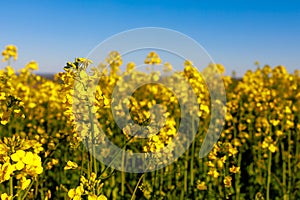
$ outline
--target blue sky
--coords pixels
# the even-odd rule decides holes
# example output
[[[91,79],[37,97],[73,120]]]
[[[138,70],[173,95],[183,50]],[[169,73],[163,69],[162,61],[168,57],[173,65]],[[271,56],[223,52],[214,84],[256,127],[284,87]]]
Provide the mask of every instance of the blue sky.
[[[13,67],[20,68],[31,60],[36,60],[40,66],[39,72],[58,72],[62,70],[65,63],[77,57],[84,57],[99,43],[113,35],[130,29],[144,27],[160,27],[172,29],[185,34],[194,39],[205,48],[216,63],[222,63],[225,67],[228,74],[233,70],[237,71],[240,76],[248,69],[255,69],[254,61],[258,61],[262,64],[283,65],[291,72],[300,68],[300,1],[233,1],[229,0],[191,1],[167,1],[161,0],[141,1],[87,1],[29,0],[25,1],[15,0],[13,1],[2,1],[0,9],[0,46],[1,50],[8,44],[16,44],[19,50],[19,60],[13,63]],[[1,63],[0,68],[4,68],[5,64]]]

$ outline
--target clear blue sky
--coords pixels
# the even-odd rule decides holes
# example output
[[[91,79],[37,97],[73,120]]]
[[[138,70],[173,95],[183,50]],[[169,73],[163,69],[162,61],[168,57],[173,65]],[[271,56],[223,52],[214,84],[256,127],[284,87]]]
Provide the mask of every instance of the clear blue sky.
[[[227,0],[170,1],[158,0],[145,1],[141,0],[115,1],[82,1],[72,0],[68,1],[48,0],[29,0],[23,1],[15,0],[13,1],[1,1],[0,14],[0,46],[1,50],[8,44],[14,44],[18,46],[19,52],[19,60],[12,65],[16,68],[21,68],[27,61],[34,60],[39,62],[40,68],[39,72],[60,72],[67,61],[72,60],[76,57],[84,57],[100,42],[113,35],[126,30],[141,27],[162,27],[176,30],[185,34],[194,39],[206,49],[215,62],[224,64],[229,75],[232,70],[236,70],[240,76],[248,69],[255,69],[254,62],[259,60],[261,64],[280,65],[286,66],[291,73],[296,69],[300,69],[300,1],[259,1],[253,0],[249,1]],[[1,62],[0,68],[6,66]]]

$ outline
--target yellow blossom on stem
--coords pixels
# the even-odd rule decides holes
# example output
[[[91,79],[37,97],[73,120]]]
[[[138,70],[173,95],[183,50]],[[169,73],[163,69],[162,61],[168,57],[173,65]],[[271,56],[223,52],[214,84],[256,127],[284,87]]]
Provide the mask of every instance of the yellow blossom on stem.
[[[66,167],[65,165],[64,170],[75,169],[78,167],[77,163],[70,161],[68,161]]]
[[[13,198],[13,196],[11,195],[6,194],[8,193],[4,193],[2,194],[1,195],[1,200],[12,200]]]
[[[231,183],[232,179],[230,176],[227,176],[225,177],[223,182],[224,182],[225,187],[231,187]]]
[[[15,170],[14,166],[13,166],[8,162],[9,163],[4,163],[2,166],[0,163],[0,183],[1,183],[10,179],[11,176]]]
[[[198,190],[207,190],[207,187],[205,182],[204,181],[200,182],[202,181],[198,181],[197,184],[197,186],[196,186]]]
[[[21,179],[20,184],[21,182],[21,186],[20,186],[22,190],[24,190],[30,185],[31,181],[30,179],[27,179],[23,176]]]
[[[38,63],[35,61],[30,61],[26,66],[25,68],[29,70],[38,70]]]
[[[274,144],[270,144],[268,148],[272,153],[276,153],[275,152],[277,148]]]
[[[238,173],[240,171],[240,167],[237,167],[233,165],[233,166],[229,168],[229,171],[232,173]]]
[[[207,174],[215,178],[218,178],[219,174],[219,172],[215,169],[210,169]]]

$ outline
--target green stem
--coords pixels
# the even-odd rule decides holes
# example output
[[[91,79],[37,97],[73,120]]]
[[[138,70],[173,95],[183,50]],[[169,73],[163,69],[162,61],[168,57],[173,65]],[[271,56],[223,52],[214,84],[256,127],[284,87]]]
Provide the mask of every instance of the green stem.
[[[122,159],[122,165],[121,180],[121,195],[124,200],[125,186],[125,177],[124,166],[125,152],[123,152]]]
[[[135,194],[140,183],[144,175],[145,174],[142,174],[137,183],[131,198],[131,200],[134,200],[135,198]]]
[[[288,131],[288,156],[287,154],[288,158],[288,192],[289,196],[291,192],[291,186],[292,178],[293,174],[292,176],[291,165],[291,160],[290,155],[292,150],[291,139],[291,133],[292,132]]]
[[[266,200],[270,200],[270,191],[271,175],[271,171],[272,157],[272,153],[273,152],[269,151],[268,160],[268,170],[267,185],[267,189]]]
[[[282,159],[282,176],[283,188],[283,192],[285,196],[286,193],[286,161],[285,156],[284,143],[281,143],[281,147]]]
[[[88,150],[87,154],[88,152],[87,166],[88,164],[87,169],[88,173],[87,174],[88,179],[90,179],[91,173],[91,165],[92,167],[91,162],[91,154]],[[86,142],[87,149],[89,149],[89,142],[87,139]]]
[[[97,163],[95,155],[94,157],[95,153],[95,146],[93,142],[95,137],[94,122],[93,116],[91,103],[90,102],[88,106],[89,110],[89,120],[91,124],[91,129],[92,137],[90,143],[91,141],[92,153],[90,155],[90,164],[91,164],[90,168],[94,170],[93,171],[97,176]]]
[[[173,164],[166,167],[166,172],[168,179],[167,185],[168,187],[167,186],[168,189],[171,188],[173,180],[172,182],[172,178],[171,173],[173,169]]]
[[[80,175],[83,175],[84,167],[84,155],[85,153],[83,149],[82,148],[82,152],[81,157],[82,155],[81,160],[81,164]]]
[[[188,154],[188,150],[186,153],[185,167],[183,168],[185,169],[184,174],[184,191],[186,194],[187,190],[187,186],[188,182],[187,184],[188,180],[188,159],[189,155]]]
[[[155,193],[157,189],[157,180],[158,172],[156,169],[155,173],[153,185],[154,185],[153,192],[152,198],[153,196],[154,198],[156,194]]]
[[[20,199],[23,200],[24,200],[28,193],[34,182],[33,179],[32,181],[26,190],[22,198]]]
[[[38,179],[36,180],[35,189],[35,198],[37,198],[38,194],[38,185],[39,187]]]
[[[13,196],[13,177],[10,177],[9,183],[10,187],[10,195]]]
[[[161,195],[163,191],[164,174],[164,170],[163,167],[160,171],[160,178],[159,189]]]
[[[136,134],[132,135],[131,137],[120,150],[121,151],[116,152],[114,156],[113,157],[112,161],[107,165],[105,167],[101,173],[100,176],[103,175],[106,170],[110,167],[113,162],[117,157],[118,154],[122,152],[122,151],[127,145],[127,143],[128,145],[130,141],[134,138]]]
[[[151,173],[151,179],[153,180],[151,180],[153,184],[152,184],[151,199],[152,200],[154,196],[155,188],[155,183],[156,171],[155,171]]]
[[[235,190],[236,194],[236,200],[239,200],[240,198],[240,173],[241,172],[235,174],[235,186],[236,192]],[[239,152],[238,159],[238,167],[241,167],[242,153],[243,152]]]
[[[190,172],[190,183],[192,189],[194,185],[194,172],[193,168],[194,164],[194,160],[195,144],[195,138],[192,143],[192,147],[191,158],[190,169],[191,167]],[[194,130],[194,121],[192,118],[192,126],[193,136],[195,135]]]

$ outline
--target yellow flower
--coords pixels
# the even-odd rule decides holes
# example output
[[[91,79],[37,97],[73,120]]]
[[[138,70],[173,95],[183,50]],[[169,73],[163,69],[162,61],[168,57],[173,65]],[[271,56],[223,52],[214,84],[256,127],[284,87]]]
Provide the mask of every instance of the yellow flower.
[[[6,111],[4,112],[0,115],[1,117],[1,122],[0,122],[2,125],[6,125],[9,121],[11,114],[11,112],[10,111]]]
[[[214,163],[210,161],[208,161],[207,160],[206,165],[210,167],[215,167]]]
[[[153,65],[162,63],[161,62],[161,59],[160,58],[156,52],[150,52],[147,56],[147,57],[144,62],[145,64],[149,64]]]
[[[26,154],[24,158],[22,160],[25,164],[32,165],[36,165],[38,161],[34,160],[34,154],[31,152],[26,152]]]
[[[107,200],[107,197],[103,195],[101,195],[97,197],[97,200]]]
[[[64,170],[75,169],[78,167],[77,163],[70,161],[68,161],[66,167],[65,165]]]
[[[277,148],[274,144],[270,144],[268,148],[273,154],[275,152]]]
[[[111,66],[112,70],[112,71],[116,72],[120,70],[118,69],[122,64],[123,63],[121,55],[116,51],[111,51],[109,55],[107,59],[106,57],[106,62]]]
[[[57,165],[59,162],[59,160],[57,159],[52,159],[51,162],[52,165]]]
[[[89,194],[88,196],[88,200],[97,200],[97,196],[94,194]]]
[[[26,165],[25,170],[29,175],[34,176],[38,174],[41,174],[43,171],[42,162],[41,164],[41,159],[37,154],[33,154],[32,160],[30,160],[30,162],[31,163]],[[25,159],[25,162],[28,162],[29,160],[30,159],[26,160]],[[29,157],[25,158],[27,159]]]
[[[232,147],[230,147],[229,150],[229,156],[232,156],[238,153],[238,150],[236,148]]]
[[[224,182],[225,187],[231,187],[231,183],[232,179],[230,176],[226,176],[223,182]]]
[[[9,149],[6,144],[2,143],[0,143],[0,155],[7,155],[7,153]]]
[[[219,172],[215,169],[210,169],[208,173],[207,174],[215,178],[218,178],[219,174]]]
[[[68,197],[74,200],[81,200],[81,196],[84,192],[84,189],[82,185],[78,186],[77,185],[76,189],[70,189],[68,192]]]
[[[220,74],[223,74],[225,71],[225,67],[221,64],[215,64],[215,65],[217,68]]]
[[[277,130],[275,133],[277,137],[279,137],[283,135],[283,132],[281,130]]]
[[[1,195],[1,200],[12,200],[13,198],[13,196],[11,195],[6,194],[8,193],[4,193],[2,194]]]
[[[218,160],[217,163],[219,168],[222,169],[224,165],[224,163],[220,160]]]
[[[12,154],[11,157],[12,161],[16,162],[18,163],[14,164],[15,168],[18,170],[20,170],[25,169],[26,173],[27,173],[32,176],[35,176],[36,174],[40,174],[44,171],[43,170],[41,159],[37,154],[30,152],[26,152],[23,150],[17,150],[16,153]]]
[[[38,70],[38,63],[35,61],[30,61],[26,66],[25,68],[29,70]]]
[[[94,182],[95,181],[97,177],[96,173],[92,172],[90,177],[90,181]]]
[[[237,167],[233,165],[233,166],[229,168],[229,171],[232,173],[238,173],[240,171],[240,167]]]
[[[277,126],[280,122],[280,120],[270,120],[270,121],[273,126]]]
[[[5,50],[2,51],[2,56],[4,57],[2,61],[4,62],[8,60],[9,60],[12,56],[14,60],[16,60],[18,56],[17,49],[18,48],[14,45],[7,45],[5,49]]]
[[[200,190],[207,190],[207,187],[205,182],[203,180],[202,182],[198,181],[197,185],[197,189]]]
[[[219,160],[217,162],[219,168],[222,169],[227,158],[226,154],[225,156],[224,156]]]
[[[134,70],[135,66],[135,63],[134,62],[130,62],[127,64],[126,71],[129,72],[131,71]]]
[[[77,186],[75,191],[77,195],[78,194],[83,194],[84,193],[84,189],[82,185],[78,186]]]
[[[17,150],[16,153],[15,153],[11,155],[11,159],[15,162],[18,162],[15,165],[15,166],[17,170],[21,170],[25,167],[25,163],[21,160],[25,157],[26,152],[22,150]]]
[[[164,72],[168,72],[172,71],[173,67],[172,66],[169,62],[165,62],[164,65],[163,70]]]
[[[68,196],[69,198],[73,198],[74,197],[76,193],[75,194],[75,189],[70,189],[68,192]]]
[[[216,160],[217,158],[216,153],[212,151],[212,152],[209,153],[208,158],[211,160]]]
[[[263,149],[267,148],[269,145],[266,141],[263,141],[262,146]]]
[[[88,64],[88,65],[93,63],[90,59],[84,58],[76,58],[76,60],[75,61],[79,63],[86,64],[84,63]]]
[[[13,165],[12,165],[8,162],[9,163],[4,163],[2,166],[0,163],[0,183],[5,182],[3,181],[9,180],[15,169]]]
[[[292,112],[290,108],[291,107],[286,106],[285,109],[285,113],[287,114],[291,114]]]
[[[185,60],[184,65],[185,68],[193,66],[193,65],[192,61],[188,60]]]
[[[107,200],[107,198],[103,195],[97,196],[94,194],[89,194],[88,196],[88,200]]]
[[[21,189],[24,190],[30,185],[31,181],[30,179],[27,179],[23,176],[21,179],[21,183],[20,181],[21,185]]]

